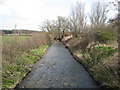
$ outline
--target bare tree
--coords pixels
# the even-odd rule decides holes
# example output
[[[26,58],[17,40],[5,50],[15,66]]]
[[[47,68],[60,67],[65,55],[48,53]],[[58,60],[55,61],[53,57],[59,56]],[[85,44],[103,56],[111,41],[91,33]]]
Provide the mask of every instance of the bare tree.
[[[70,19],[70,29],[74,34],[76,38],[78,35],[77,36],[78,32],[78,26],[77,28],[78,24],[78,21],[77,23],[78,17],[76,15],[75,10],[72,10],[71,16]]]
[[[78,26],[79,30],[81,33],[85,31],[84,30],[86,26],[86,18],[87,18],[84,11],[85,11],[85,5],[86,4],[77,2],[76,8],[77,12],[76,13],[78,17]]]
[[[84,11],[86,10],[84,10],[85,4],[80,2],[79,2],[78,1],[72,10],[70,20],[71,24],[70,22],[71,28],[71,29],[74,33],[76,38],[81,32],[82,34],[84,30],[86,25],[86,16]]]
[[[58,28],[60,36],[60,38],[63,38],[64,36],[64,32],[67,31],[68,31],[68,26],[69,22],[68,24],[68,19],[64,17],[58,16],[58,21],[57,19],[58,24]]]
[[[52,21],[46,20],[41,26],[42,30],[47,31],[53,35],[54,37],[55,38],[60,37],[58,38],[62,39],[64,35],[64,32],[68,30],[68,19],[64,17],[58,16],[57,20],[55,22],[54,20]]]
[[[109,20],[109,23],[115,28],[116,28],[117,33],[118,35],[117,34],[118,38],[117,36],[118,41],[117,39],[119,45],[120,45],[120,0],[116,0],[113,2],[111,2],[113,7],[116,12],[117,9],[117,13],[118,12],[114,18]],[[120,48],[118,46],[119,49],[117,50],[120,50]]]
[[[51,30],[51,21],[47,20],[44,22],[43,23],[41,26],[42,30],[50,32]]]
[[[90,20],[93,27],[97,25],[97,26],[100,25],[104,25],[107,19],[107,16],[106,15],[108,11],[107,8],[107,4],[104,2],[94,2],[92,5],[91,9]]]
[[[117,12],[117,14],[115,15],[116,16],[111,19],[109,19],[108,23],[112,25],[114,27],[118,26],[119,28],[120,22],[120,0],[116,0],[113,2],[109,2],[113,9],[113,10]]]

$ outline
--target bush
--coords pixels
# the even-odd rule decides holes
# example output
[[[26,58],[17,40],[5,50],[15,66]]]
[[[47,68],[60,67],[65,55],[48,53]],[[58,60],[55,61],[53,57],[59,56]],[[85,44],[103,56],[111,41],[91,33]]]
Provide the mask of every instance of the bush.
[[[90,50],[90,51],[82,53],[82,55],[86,56],[82,59],[84,60],[81,60],[83,65],[89,70],[90,74],[92,74],[92,76],[96,79],[94,80],[98,81],[101,85],[102,86],[109,88],[115,88],[119,87],[118,80],[119,82],[120,78],[118,74],[118,58],[117,58],[118,56],[117,49],[113,48],[114,47],[102,46],[95,46],[95,47]]]
[[[97,31],[96,35],[97,39],[100,43],[106,43],[108,41],[114,40],[115,39],[115,35],[114,35],[113,31],[109,30],[100,30],[102,31]]]
[[[119,69],[118,62],[118,53],[113,54],[115,55],[110,55],[109,57],[102,59],[102,61],[93,66],[91,69],[92,74],[94,74],[95,79],[99,81],[100,82],[102,86],[109,88],[116,88],[120,87],[119,84],[120,77],[119,76],[119,72],[118,67]]]
[[[3,68],[2,76],[3,88],[9,88],[14,85],[17,84],[15,83],[22,79],[25,74],[29,71],[29,69],[45,51],[48,46],[44,46],[50,43],[50,38],[48,34],[44,32],[45,33],[37,33],[33,35],[34,36],[28,38],[28,35],[27,38],[23,38],[23,36],[3,36],[2,49],[2,62],[3,60],[2,64],[3,66],[2,70]],[[37,49],[38,48],[40,49]]]
[[[89,65],[90,68],[94,65],[98,63],[98,62],[102,62],[100,61],[104,58],[110,57],[108,56],[114,55],[115,51],[116,53],[117,51],[118,50],[111,47],[103,46],[94,46],[96,47],[91,50],[87,52],[85,53],[87,53],[89,57],[88,58],[85,62],[87,62]],[[88,62],[89,62],[90,63],[88,63]]]

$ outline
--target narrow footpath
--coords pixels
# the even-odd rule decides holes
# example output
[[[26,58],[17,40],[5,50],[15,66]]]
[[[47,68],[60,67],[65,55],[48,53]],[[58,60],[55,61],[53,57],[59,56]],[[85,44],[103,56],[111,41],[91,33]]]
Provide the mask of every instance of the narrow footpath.
[[[83,66],[78,63],[73,57],[70,53],[68,49],[67,50],[63,44],[58,42],[54,42],[47,51],[41,59],[33,66],[32,71],[28,74],[26,78],[24,78],[22,82],[16,87],[19,88],[99,88],[99,87],[95,82],[90,76]]]

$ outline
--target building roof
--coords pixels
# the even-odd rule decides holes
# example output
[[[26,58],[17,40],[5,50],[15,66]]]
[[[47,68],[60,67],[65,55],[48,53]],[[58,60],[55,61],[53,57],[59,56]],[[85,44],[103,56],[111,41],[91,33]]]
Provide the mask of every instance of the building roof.
[[[64,32],[64,36],[71,36],[73,34],[70,32]]]

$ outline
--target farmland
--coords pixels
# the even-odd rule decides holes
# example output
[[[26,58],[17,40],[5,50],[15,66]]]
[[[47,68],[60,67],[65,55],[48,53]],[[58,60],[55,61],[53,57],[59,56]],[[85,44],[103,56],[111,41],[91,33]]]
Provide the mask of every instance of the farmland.
[[[16,39],[19,40],[24,40],[29,38],[31,37],[25,36],[1,36],[0,38],[2,38],[2,41],[5,42],[6,40],[11,41]]]
[[[32,66],[36,61],[40,59],[40,58],[46,50],[48,47],[50,40],[48,37],[49,37],[46,33],[42,33],[42,35],[40,35],[41,33],[37,34],[36,34],[32,36],[9,36],[11,35],[5,36],[1,36],[2,40],[2,65],[3,67],[2,72],[3,70],[2,75],[2,83],[3,81],[2,86],[4,88],[8,88],[13,87],[26,75],[29,70],[30,72],[30,70]],[[40,42],[40,40],[38,38],[44,39],[44,41]]]

